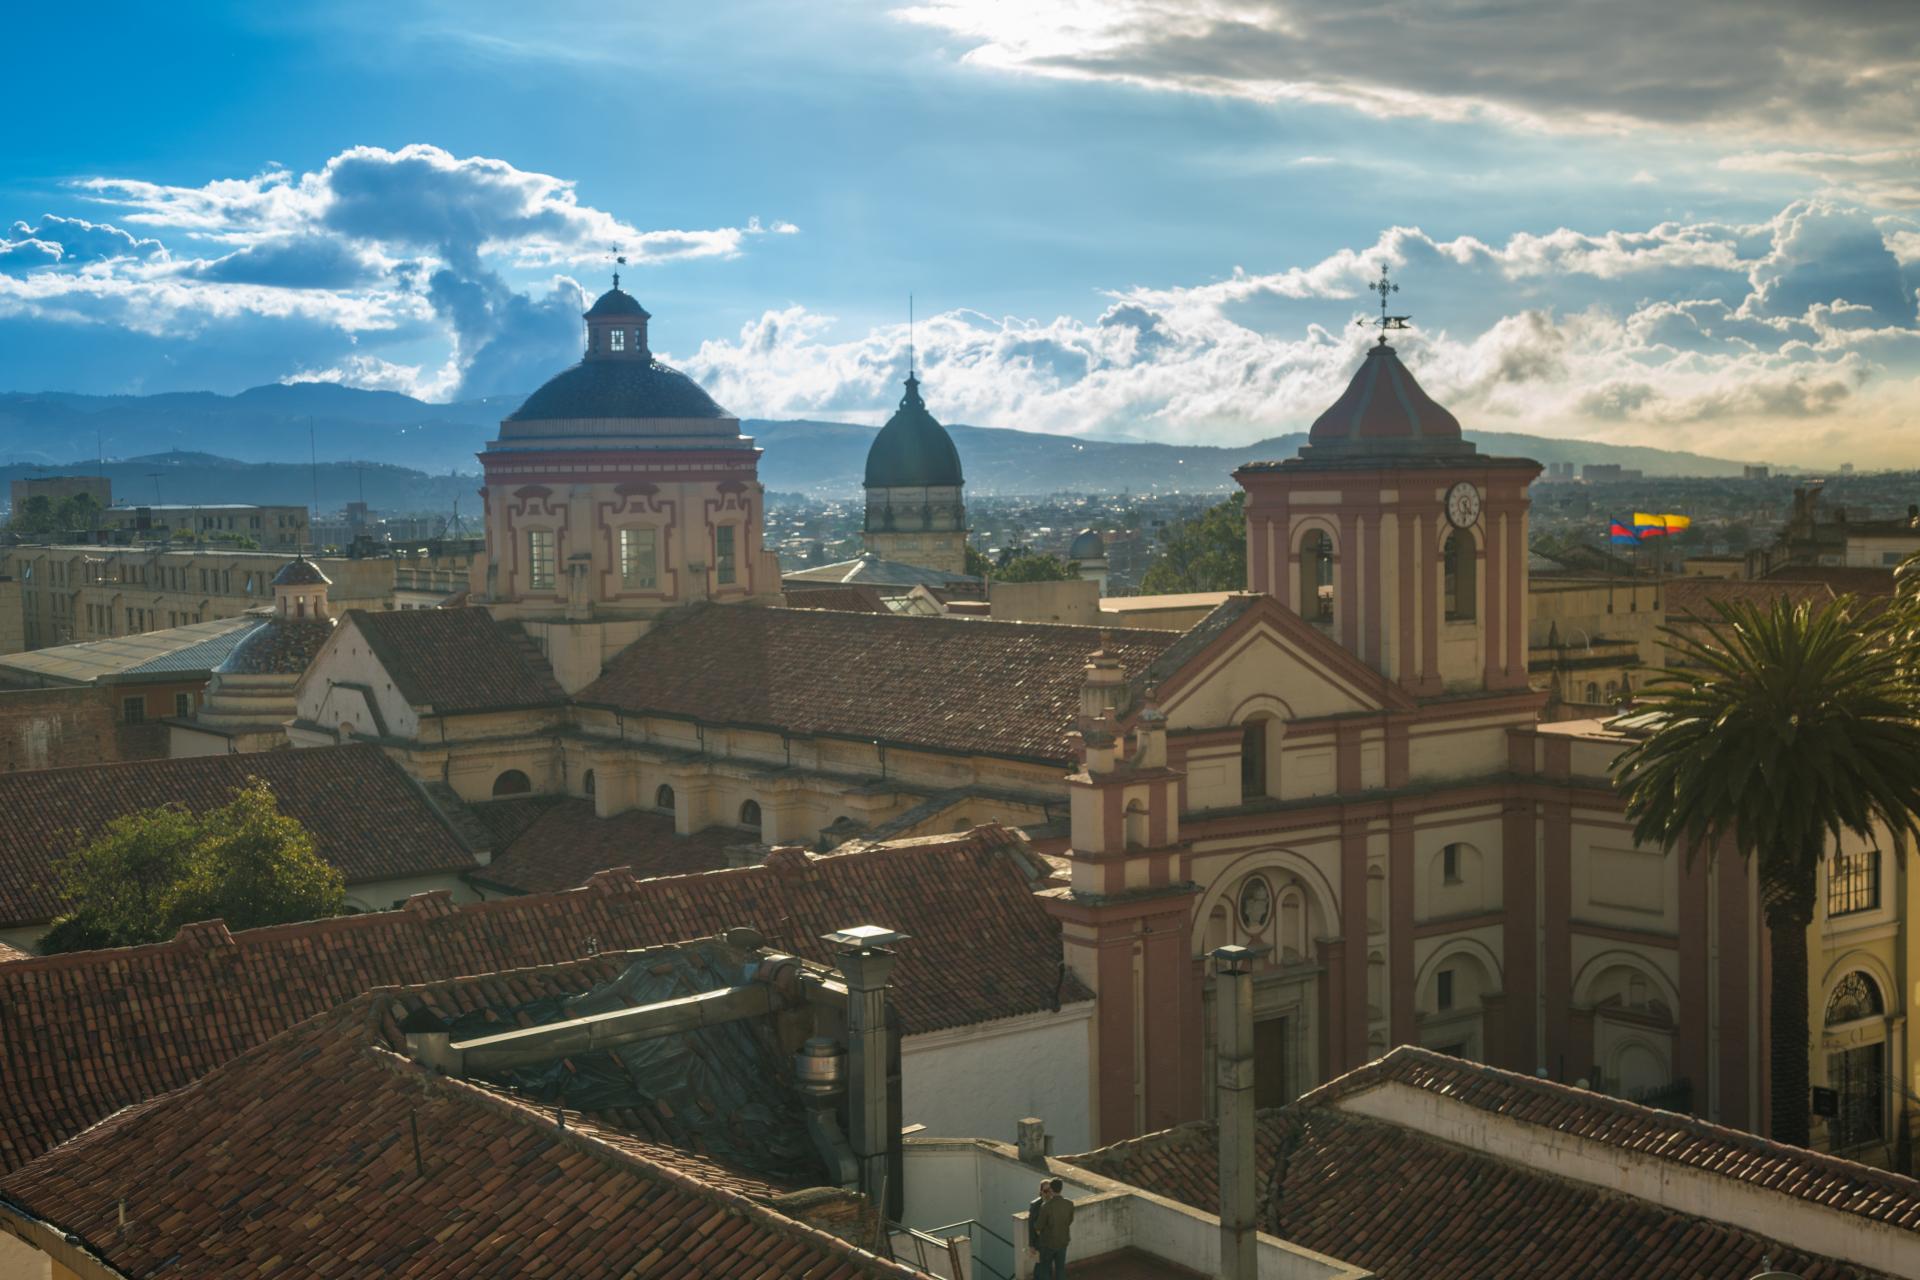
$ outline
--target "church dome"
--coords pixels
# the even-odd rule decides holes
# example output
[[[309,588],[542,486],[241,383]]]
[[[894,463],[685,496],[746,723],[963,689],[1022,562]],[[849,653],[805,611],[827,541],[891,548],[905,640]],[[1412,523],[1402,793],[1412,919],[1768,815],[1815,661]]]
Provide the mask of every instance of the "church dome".
[[[601,295],[585,313],[587,347],[582,361],[551,378],[504,420],[509,424],[590,419],[680,419],[731,420],[731,416],[688,376],[655,360],[649,350],[648,325],[651,316],[637,300],[619,287],[616,274],[613,287]]]
[[[1370,348],[1365,361],[1341,397],[1315,420],[1309,432],[1309,445],[1364,449],[1371,452],[1410,450],[1419,452],[1450,451],[1463,443],[1459,421],[1423,391],[1399,359],[1395,349],[1383,342]]]
[[[585,360],[557,374],[532,394],[506,422],[523,422],[580,419],[724,419],[732,417],[687,375],[650,359],[645,361]]]
[[[866,462],[865,485],[869,488],[922,487],[959,487],[964,483],[959,455],[948,433],[927,410],[920,395],[918,379],[910,374],[898,409],[874,439]]]
[[[270,583],[272,587],[331,585],[331,579],[317,566],[302,555],[289,562],[280,569]]]
[[[1107,556],[1102,534],[1090,528],[1080,531],[1070,545],[1067,558],[1073,561],[1103,560]]]

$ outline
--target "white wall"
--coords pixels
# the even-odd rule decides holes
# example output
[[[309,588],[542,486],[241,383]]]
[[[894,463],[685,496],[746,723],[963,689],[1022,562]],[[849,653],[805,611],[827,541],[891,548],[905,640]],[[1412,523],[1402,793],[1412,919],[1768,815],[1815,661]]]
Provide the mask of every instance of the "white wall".
[[[1063,1009],[907,1038],[902,1043],[903,1123],[925,1125],[929,1137],[988,1137],[1004,1141],[1013,1140],[1018,1119],[1040,1116],[1062,1153],[1091,1147],[1089,1104],[1092,1001]]]

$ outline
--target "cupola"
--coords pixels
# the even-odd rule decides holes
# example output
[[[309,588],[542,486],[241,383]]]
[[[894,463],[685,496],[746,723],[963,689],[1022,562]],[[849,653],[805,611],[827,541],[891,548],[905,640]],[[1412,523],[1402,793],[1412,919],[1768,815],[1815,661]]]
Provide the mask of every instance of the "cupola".
[[[961,463],[951,437],[927,409],[919,390],[919,379],[910,373],[898,409],[877,435],[868,453],[864,483],[867,488],[913,488],[960,487],[963,483]]]
[[[638,301],[619,287],[619,275],[615,273],[613,287],[599,297],[584,315],[587,329],[585,358],[589,360],[631,360],[644,362],[652,360],[647,338],[650,315]]]

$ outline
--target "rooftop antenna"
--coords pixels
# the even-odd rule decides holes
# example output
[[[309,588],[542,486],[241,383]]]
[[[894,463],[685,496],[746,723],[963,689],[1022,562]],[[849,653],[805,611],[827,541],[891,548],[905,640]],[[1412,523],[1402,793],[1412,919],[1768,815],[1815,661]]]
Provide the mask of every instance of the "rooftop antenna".
[[[1408,329],[1409,315],[1388,315],[1387,308],[1389,295],[1399,291],[1399,284],[1389,282],[1387,265],[1382,262],[1380,279],[1366,286],[1368,290],[1379,294],[1381,315],[1379,320],[1372,323],[1380,329],[1379,346],[1387,346],[1387,331]],[[1371,322],[1362,320],[1356,323],[1365,326]]]
[[[309,526],[310,532],[317,524],[320,518],[317,464],[317,450],[315,442],[314,418],[310,415],[309,420],[310,454],[310,471],[312,487],[312,496],[313,512]]]

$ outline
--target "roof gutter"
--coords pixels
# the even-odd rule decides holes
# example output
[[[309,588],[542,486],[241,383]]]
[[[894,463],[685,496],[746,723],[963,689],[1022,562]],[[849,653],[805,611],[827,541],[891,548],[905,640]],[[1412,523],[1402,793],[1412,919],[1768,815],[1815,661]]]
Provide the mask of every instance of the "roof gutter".
[[[113,1267],[79,1236],[39,1217],[9,1197],[0,1194],[0,1231],[15,1237],[83,1280],[129,1280],[127,1274]]]

